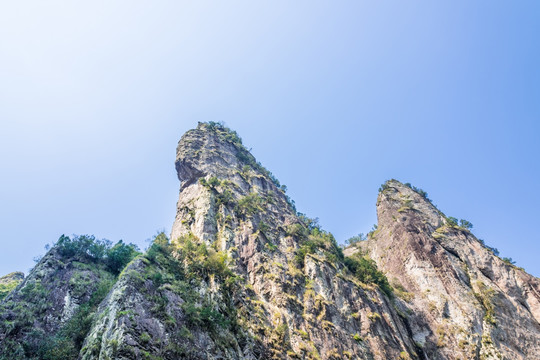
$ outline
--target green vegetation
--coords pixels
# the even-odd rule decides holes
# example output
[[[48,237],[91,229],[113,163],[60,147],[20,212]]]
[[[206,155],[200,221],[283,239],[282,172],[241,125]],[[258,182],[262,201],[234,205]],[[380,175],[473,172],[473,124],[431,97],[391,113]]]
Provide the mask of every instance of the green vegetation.
[[[495,294],[495,291],[487,286],[481,281],[476,281],[475,286],[477,290],[474,294],[485,310],[484,319],[487,323],[494,325],[496,324],[494,309],[495,309],[493,302],[493,298]]]
[[[392,296],[392,289],[385,275],[377,269],[376,263],[371,259],[359,253],[357,253],[349,257],[344,257],[342,249],[338,245],[332,234],[321,229],[317,219],[311,219],[301,214],[301,223],[297,223],[289,226],[287,230],[287,235],[295,237],[298,241],[300,246],[297,248],[294,259],[296,266],[303,268],[306,255],[311,254],[315,254],[322,255],[327,261],[336,266],[343,266],[349,270],[356,279],[365,284],[376,284],[387,296]],[[361,234],[356,238],[363,239],[363,235]]]
[[[78,258],[98,263],[104,263],[113,273],[118,274],[133,258],[139,254],[137,245],[132,244],[126,244],[121,240],[117,242],[114,246],[111,246],[111,242],[107,240],[99,240],[90,235],[74,236],[72,238],[62,235],[56,243],[56,247],[62,256],[72,258]]]
[[[174,321],[169,322],[170,332],[173,333],[181,331],[185,332],[195,328],[204,328],[219,337],[224,329],[235,330],[237,326],[236,321],[236,309],[232,301],[233,292],[237,289],[237,283],[239,279],[230,269],[231,260],[226,253],[207,245],[190,233],[183,236],[170,243],[166,236],[162,233],[156,236],[145,257],[150,261],[146,276],[153,280],[155,286],[165,284],[184,300],[182,308],[186,317],[188,328],[177,328],[178,326]],[[222,304],[216,302],[211,294],[201,295],[198,289],[206,284],[211,277],[221,293]],[[164,307],[155,309],[157,317],[170,318]],[[164,298],[156,293],[155,297]]]
[[[428,193],[422,189],[411,185],[410,183],[405,183],[404,185],[408,187],[417,193],[422,197],[428,201],[431,202],[431,201],[428,196]]]
[[[13,313],[13,319],[0,323],[0,333],[5,334],[7,338],[0,349],[0,360],[36,359],[45,360],[76,359],[93,321],[98,306],[116,281],[116,277],[133,258],[139,254],[135,245],[119,242],[113,246],[109,240],[97,240],[94,236],[86,235],[69,237],[62,235],[57,242],[55,247],[47,254],[47,263],[42,265],[46,270],[40,279],[30,278],[11,300],[0,304],[0,313]],[[52,333],[44,331],[44,318],[55,318],[59,315],[55,313],[56,298],[67,287],[79,304],[73,316]]]
[[[21,283],[22,279],[20,279],[13,277],[10,281],[6,280],[2,282],[0,282],[0,301],[4,298],[14,289]],[[16,273],[12,273],[3,277],[3,279],[8,279],[14,275]]]
[[[207,129],[214,131],[222,140],[226,141],[238,146],[242,146],[242,140],[237,132],[227,127],[221,122],[217,122],[209,121],[210,122],[204,123]]]
[[[506,263],[510,265],[515,265],[516,262],[511,258],[507,257],[503,257],[502,260]]]
[[[40,324],[50,311],[52,307],[51,288],[56,288],[55,284],[49,284],[48,288],[44,287],[40,281],[30,281],[17,293],[17,298],[4,304],[0,307],[0,311],[15,311],[15,316],[13,320],[0,324],[0,331],[9,336],[0,350],[0,359],[20,360],[25,359],[55,360],[60,359],[76,359],[88,332],[94,319],[94,314],[99,304],[109,291],[115,281],[114,275],[100,269],[95,265],[94,270],[99,276],[96,282],[89,284],[86,289],[86,293],[89,294],[88,300],[82,302],[72,317],[56,331],[52,334],[45,332]]]
[[[228,205],[233,204],[234,199],[233,194],[228,188],[227,190],[226,186],[231,183],[225,180],[221,181],[217,177],[213,176],[207,180],[204,178],[199,178],[199,183],[210,190],[215,194],[216,198],[216,204],[219,208],[222,205]]]
[[[401,351],[400,354],[399,359],[402,360],[409,360],[411,359],[410,355],[406,352],[405,351]]]
[[[446,226],[446,227],[453,228],[470,231],[473,227],[472,223],[464,219],[462,219],[458,220],[457,218],[449,216],[445,216]]]
[[[207,129],[212,131],[222,140],[234,145],[237,151],[236,156],[241,163],[245,164],[242,168],[242,172],[247,172],[246,165],[268,177],[277,188],[282,191],[289,205],[294,212],[296,212],[295,202],[289,196],[285,194],[287,189],[285,185],[280,184],[279,180],[259,162],[258,163],[251,153],[243,146],[242,141],[236,132],[227,127],[223,123],[213,122],[211,121],[203,124]]]
[[[370,231],[371,232],[368,232],[367,236],[368,238],[372,238],[377,234],[378,230],[378,225],[376,224],[375,223]]]
[[[353,245],[359,243],[359,242],[367,240],[367,235],[366,237],[363,233],[359,233],[359,234],[350,238],[346,240],[345,239],[345,244],[348,245]]]
[[[334,263],[343,262],[344,258],[343,252],[332,234],[321,229],[317,219],[311,219],[302,214],[300,217],[301,223],[297,223],[289,226],[287,230],[287,235],[294,237],[298,240],[299,246],[296,252],[294,260],[298,267],[303,267],[306,254],[314,254],[319,253],[325,257],[329,262]]]
[[[148,349],[159,347],[158,352],[151,352],[155,356],[160,356],[164,358],[186,358],[200,350],[193,343],[196,339],[195,335],[202,331],[209,333],[217,347],[223,350],[237,347],[239,342],[253,341],[243,326],[249,321],[252,325],[260,320],[247,318],[256,312],[252,309],[246,310],[250,303],[237,303],[239,287],[239,283],[245,281],[240,277],[235,275],[231,268],[233,261],[225,251],[220,251],[216,243],[209,245],[190,232],[171,241],[162,233],[157,235],[141,260],[144,267],[136,272],[126,274],[141,284],[141,295],[150,303],[155,304],[151,314],[164,324],[166,333],[171,334],[167,344],[155,344],[153,338],[148,345]],[[181,306],[182,311],[180,317],[177,309],[168,305],[172,292],[182,299]],[[136,332],[133,337],[141,337]]]
[[[112,277],[103,280],[99,282],[89,301],[81,305],[77,310],[73,317],[53,336],[45,339],[40,345],[38,353],[40,359],[46,360],[69,359],[76,359],[86,336],[92,325],[94,318],[95,312],[99,304],[106,296],[115,282]]]
[[[239,199],[236,205],[235,210],[238,217],[245,216],[251,216],[255,214],[264,210],[263,206],[266,202],[261,196],[256,193],[252,193]]]
[[[469,230],[473,228],[473,224],[470,222],[466,220],[462,219],[460,219],[460,226],[461,228]]]
[[[378,188],[379,193],[383,192],[391,187],[387,184],[388,182],[388,181],[384,183],[379,187],[379,190]]]
[[[500,253],[498,249],[493,247],[488,246],[483,239],[478,239],[479,242],[487,249],[492,252],[493,252],[494,255],[499,256]]]
[[[349,257],[346,257],[344,261],[346,266],[359,281],[368,284],[372,283],[377,284],[384,293],[390,297],[392,296],[392,289],[386,277],[377,267],[375,261],[364,255],[358,252]]]

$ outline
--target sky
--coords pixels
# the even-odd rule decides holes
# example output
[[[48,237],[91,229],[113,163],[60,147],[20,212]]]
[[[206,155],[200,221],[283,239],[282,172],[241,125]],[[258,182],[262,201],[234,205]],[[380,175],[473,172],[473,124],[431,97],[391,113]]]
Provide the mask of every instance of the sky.
[[[136,243],[143,249],[158,231],[171,232],[180,187],[174,168],[175,148],[182,134],[202,121],[221,121],[238,132],[257,159],[285,184],[299,211],[315,218],[341,242],[361,232],[367,233],[376,221],[377,188],[390,177],[421,187],[445,214],[473,222],[473,233],[532,274],[539,277],[540,161],[540,3],[536,1],[271,1],[106,1],[82,2],[58,1],[13,1],[0,3],[0,275],[19,270],[27,273],[46,246],[63,234],[92,234],[97,237]]]

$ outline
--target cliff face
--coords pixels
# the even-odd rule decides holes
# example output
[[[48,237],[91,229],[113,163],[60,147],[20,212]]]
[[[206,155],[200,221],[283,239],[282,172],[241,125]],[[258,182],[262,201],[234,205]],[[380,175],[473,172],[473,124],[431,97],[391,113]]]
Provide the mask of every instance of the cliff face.
[[[408,319],[415,341],[429,358],[452,359],[540,359],[540,281],[522,270],[503,261],[474,237],[468,229],[458,226],[433,206],[429,200],[410,188],[396,181],[389,181],[384,185],[377,202],[378,228],[368,241],[358,244],[358,248],[364,250],[371,256],[397,289],[396,293],[406,300],[414,315]],[[347,253],[352,253],[358,249],[350,248]]]
[[[92,331],[83,352],[83,358],[143,358],[148,352],[170,360],[178,357],[247,359],[292,358],[319,359],[417,357],[416,348],[396,305],[375,285],[361,283],[345,268],[340,250],[331,235],[322,231],[310,220],[298,216],[276,180],[244,148],[235,134],[219,126],[200,124],[198,128],[185,134],[178,145],[176,167],[182,184],[170,244],[162,238],[151,254],[132,266],[118,282],[102,307],[103,317]],[[156,312],[156,298],[165,299],[162,309]],[[114,354],[111,343],[116,345]]]
[[[298,213],[277,180],[245,149],[236,133],[218,124],[207,123],[187,132],[178,143],[176,167],[181,184],[176,216],[170,237],[159,233],[147,251],[113,274],[107,268],[87,257],[64,257],[54,247],[25,280],[0,303],[0,359],[24,359],[29,347],[40,345],[31,328],[53,334],[65,334],[74,321],[83,321],[85,326],[77,328],[80,335],[63,344],[65,336],[56,336],[47,343],[64,349],[70,343],[70,351],[61,356],[49,350],[41,359],[238,359],[540,359],[540,288],[538,279],[496,257],[467,230],[456,225],[416,191],[396,181],[384,184],[377,203],[379,226],[368,240],[354,244],[343,251],[332,236],[320,228],[316,221]]]

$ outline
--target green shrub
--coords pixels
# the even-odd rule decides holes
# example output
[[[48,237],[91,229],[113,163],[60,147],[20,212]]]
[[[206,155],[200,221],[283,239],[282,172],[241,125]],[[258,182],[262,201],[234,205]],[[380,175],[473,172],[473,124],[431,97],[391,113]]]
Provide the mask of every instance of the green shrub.
[[[405,183],[404,185],[408,187],[417,193],[422,197],[427,200],[431,202],[432,201],[428,198],[428,194],[423,189],[419,188],[416,187],[411,185],[411,183]]]
[[[363,233],[359,233],[359,234],[350,238],[346,240],[345,239],[345,244],[349,245],[353,245],[359,243],[360,241],[364,241],[368,239],[367,238]]]
[[[457,227],[458,225],[458,219],[454,217],[446,217],[446,222],[447,226],[452,227]]]
[[[288,226],[286,230],[288,236],[291,236],[299,240],[304,239],[309,235],[309,231],[306,227],[299,223],[295,223]]]
[[[342,262],[344,258],[342,249],[340,247],[332,234],[321,229],[316,220],[304,223],[308,225],[294,224],[288,228],[288,234],[297,238],[299,242],[299,246],[296,251],[294,260],[297,266],[302,267],[304,266],[304,259],[307,254],[313,254],[320,252],[330,262],[334,264]]]
[[[516,263],[512,258],[508,257],[503,257],[502,260],[506,263],[510,265],[514,265]]]
[[[143,344],[147,344],[150,343],[151,339],[151,337],[147,332],[143,332],[140,337],[140,339]]]
[[[469,230],[473,228],[473,224],[470,222],[466,220],[462,219],[460,219],[460,224],[459,226],[465,229]]]
[[[111,248],[107,250],[105,261],[105,263],[113,273],[119,274],[123,268],[133,259],[139,254],[137,246],[133,244],[124,244],[122,240],[121,240]]]
[[[270,228],[269,225],[268,225],[262,221],[260,221],[258,225],[258,230],[264,234],[266,234],[266,233],[269,229]]]
[[[223,204],[224,205],[226,205],[232,203],[233,199],[233,195],[231,191],[227,189],[224,189],[222,193],[218,193],[216,197],[216,203],[218,207]]]
[[[368,284],[372,283],[378,285],[383,292],[389,296],[392,296],[392,289],[385,275],[377,269],[376,262],[366,256],[362,256],[360,253],[356,253],[351,256],[345,258],[344,262],[347,267],[357,279],[364,283]]]
[[[77,257],[87,259],[96,262],[103,262],[113,272],[117,274],[136,256],[139,254],[137,245],[131,244],[126,244],[121,240],[111,247],[112,243],[108,240],[97,240],[94,236],[90,235],[73,236],[73,238],[63,235],[57,241],[56,246],[60,254],[66,257]]]
[[[19,285],[22,280],[20,280],[14,279],[14,280],[4,283],[0,283],[0,301],[4,298],[14,289]]]
[[[263,210],[264,199],[256,193],[252,193],[239,199],[237,204],[235,210],[238,216],[247,215],[253,215],[258,212]]]

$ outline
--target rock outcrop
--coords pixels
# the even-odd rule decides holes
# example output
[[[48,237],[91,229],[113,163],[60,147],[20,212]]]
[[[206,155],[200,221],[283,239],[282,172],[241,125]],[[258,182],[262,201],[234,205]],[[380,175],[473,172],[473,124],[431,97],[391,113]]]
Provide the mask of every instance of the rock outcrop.
[[[123,359],[144,358],[145,353],[158,353],[161,358],[172,359],[182,356],[197,358],[263,359],[278,358],[318,359],[418,357],[417,348],[395,303],[374,284],[361,284],[344,265],[340,249],[331,235],[321,230],[310,220],[298,215],[276,179],[254,159],[243,146],[235,133],[218,125],[200,124],[198,128],[185,133],[178,146],[176,166],[181,185],[176,218],[166,253],[156,261],[145,257],[125,274],[116,285],[102,308],[103,316],[91,333],[86,347],[92,354],[83,352],[83,358],[112,358]],[[201,312],[214,313],[216,325],[208,327]],[[152,311],[156,297],[166,300],[161,312]],[[197,296],[190,294],[181,286],[188,281]],[[171,258],[180,259],[175,272],[171,272]],[[189,264],[187,257],[198,256],[199,265]],[[120,351],[112,353],[110,343],[114,343]],[[186,250],[187,246],[203,250],[197,251]],[[159,279],[171,279],[162,285]],[[224,263],[229,270],[219,269]]]
[[[433,206],[425,194],[393,180],[383,185],[377,203],[379,225],[368,239],[342,249],[331,234],[321,229],[316,221],[296,212],[293,201],[286,195],[284,186],[247,151],[236,133],[217,123],[202,123],[182,137],[177,147],[176,168],[181,184],[176,216],[170,236],[158,234],[147,251],[113,273],[108,267],[85,256],[77,258],[62,256],[55,246],[23,282],[0,303],[0,359],[52,358],[109,359],[402,359],[540,359],[540,284],[538,279],[497,257],[465,228],[459,226]],[[65,334],[75,321],[84,321],[85,326],[76,327],[81,334],[64,343],[65,336],[56,336],[44,344],[70,350],[57,356],[50,348],[42,357],[25,357],[25,353],[43,342],[36,342],[32,327],[43,333]]]
[[[56,245],[40,260],[25,279],[0,302],[0,360],[27,360],[32,359],[47,360],[76,358],[92,319],[92,313],[103,298],[109,291],[116,278],[115,274],[104,264],[96,261],[85,254],[81,256],[66,252],[64,248]],[[65,240],[70,238],[62,236]]]
[[[540,281],[523,270],[497,257],[466,228],[460,226],[437,209],[426,196],[393,179],[383,186],[377,201],[378,227],[368,241],[358,244],[357,248],[348,249],[348,254],[361,249],[369,254],[390,280],[396,290],[396,294],[406,300],[413,314],[407,319],[415,341],[429,359],[540,359]]]

